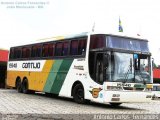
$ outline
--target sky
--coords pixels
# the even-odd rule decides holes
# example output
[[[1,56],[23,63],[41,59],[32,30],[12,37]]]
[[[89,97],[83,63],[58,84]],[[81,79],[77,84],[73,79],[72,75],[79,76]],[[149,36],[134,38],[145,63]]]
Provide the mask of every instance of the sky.
[[[118,33],[119,17],[120,17],[122,24],[123,29],[123,33],[129,36],[135,36],[140,33],[140,37],[144,38],[149,40],[149,46],[152,53],[152,56],[157,64],[160,64],[160,45],[158,44],[160,40],[159,27],[160,29],[160,13],[159,15],[160,7],[160,0],[0,0],[0,42],[1,40],[0,48],[8,49],[12,46],[15,46],[28,43],[32,41],[36,41],[43,38],[47,38],[55,36],[85,32],[91,31],[93,25],[95,22],[95,31],[103,31],[107,33]]]

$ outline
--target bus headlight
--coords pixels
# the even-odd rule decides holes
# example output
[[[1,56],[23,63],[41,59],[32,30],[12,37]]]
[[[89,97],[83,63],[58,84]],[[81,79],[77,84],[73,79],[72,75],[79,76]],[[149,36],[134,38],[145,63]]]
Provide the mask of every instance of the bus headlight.
[[[147,84],[146,87],[148,89],[152,89],[153,87],[153,85],[151,84]]]
[[[151,84],[147,84],[146,87],[146,91],[152,91],[153,87],[153,85]]]

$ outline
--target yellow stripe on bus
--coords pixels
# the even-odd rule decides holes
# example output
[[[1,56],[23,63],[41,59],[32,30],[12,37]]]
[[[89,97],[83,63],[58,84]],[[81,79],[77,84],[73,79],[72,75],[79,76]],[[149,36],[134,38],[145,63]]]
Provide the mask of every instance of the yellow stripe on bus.
[[[38,81],[36,88],[36,90],[41,91],[43,91],[44,86],[47,80],[49,74],[51,70],[52,66],[54,63],[54,61],[52,60],[47,60],[43,68],[42,72],[39,72],[37,76],[37,83]]]
[[[21,82],[25,76],[28,80],[29,84],[28,88],[29,87],[28,89],[39,91],[43,91],[43,89],[49,74],[53,64],[54,64],[54,60],[46,60],[45,64],[42,71],[40,72],[36,72],[20,71],[8,71],[7,74],[7,85],[10,86],[15,87],[16,79],[19,76],[21,78]]]

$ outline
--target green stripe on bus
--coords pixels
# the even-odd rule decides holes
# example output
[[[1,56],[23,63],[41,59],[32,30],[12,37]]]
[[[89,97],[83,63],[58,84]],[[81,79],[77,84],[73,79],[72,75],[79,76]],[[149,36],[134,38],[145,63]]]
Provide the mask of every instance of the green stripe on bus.
[[[57,74],[61,65],[63,61],[64,60],[55,60],[54,64],[53,64],[50,72],[49,73],[47,80],[45,84],[44,91],[50,93],[51,89],[53,84],[56,79]]]
[[[67,74],[68,74],[69,69],[73,61],[74,60],[67,59],[69,60],[63,60],[63,61],[57,74],[56,79],[53,84],[51,91],[51,93],[54,93],[59,94],[59,93],[61,89]]]
[[[44,91],[47,92],[52,93],[59,94],[59,93],[61,89],[67,74],[68,74],[69,69],[73,61],[73,59],[68,59],[66,60],[56,60],[53,66],[52,67],[51,72],[49,74],[46,85],[45,86]]]

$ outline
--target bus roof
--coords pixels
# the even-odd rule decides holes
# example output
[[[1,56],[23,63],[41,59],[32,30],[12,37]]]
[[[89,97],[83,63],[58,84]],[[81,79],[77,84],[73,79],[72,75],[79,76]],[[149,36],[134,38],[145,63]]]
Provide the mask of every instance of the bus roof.
[[[96,32],[91,33],[87,32],[81,32],[83,33],[75,34],[60,36],[58,36],[47,38],[36,40],[39,41],[45,41],[43,42],[50,41],[55,41],[53,40],[57,41],[56,40],[68,39],[82,37],[88,36],[90,34],[91,35],[102,34],[112,36],[122,37],[135,39],[142,40],[147,40],[148,42],[148,40],[143,38],[140,36],[130,36],[132,35],[129,36],[123,33],[118,33],[120,32],[114,33],[106,33],[98,32],[94,33]]]
[[[117,33],[119,32],[115,33],[106,33],[98,32],[94,33],[96,32],[91,33],[87,32],[83,32],[79,34],[73,34],[69,35],[59,36],[52,37],[41,39],[34,41],[32,41],[27,44],[23,44],[23,45],[27,45],[39,43],[42,43],[54,41],[66,39],[70,39],[82,37],[86,37],[90,34],[91,35],[95,35],[98,34],[96,35],[100,34],[103,35],[114,36],[126,38],[135,39],[146,41],[149,41],[146,39],[144,39],[139,36],[128,36],[123,33]],[[16,47],[20,46],[22,45],[19,45]]]

